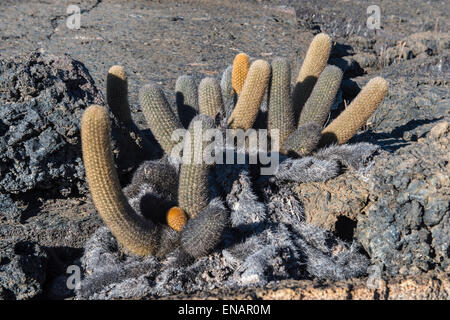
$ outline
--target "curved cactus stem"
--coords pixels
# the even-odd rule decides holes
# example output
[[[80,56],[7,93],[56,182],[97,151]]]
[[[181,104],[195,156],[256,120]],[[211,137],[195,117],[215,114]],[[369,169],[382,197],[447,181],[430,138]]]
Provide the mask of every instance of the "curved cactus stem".
[[[388,84],[386,80],[380,77],[372,78],[345,110],[322,131],[322,137],[319,144],[321,147],[333,143],[342,144],[346,142],[355,135],[358,130],[362,127],[381,103],[388,90]]]
[[[94,204],[101,217],[118,241],[127,249],[136,255],[163,254],[159,250],[160,242],[174,237],[174,231],[165,226],[157,224],[138,215],[131,207],[121,189],[114,163],[110,138],[110,125],[107,111],[103,106],[92,105],[83,113],[81,129],[83,159],[86,171],[86,175]]]
[[[219,199],[213,199],[195,218],[188,221],[181,232],[181,247],[190,255],[196,258],[198,258],[208,254],[219,244],[224,230],[229,222],[229,214]]]

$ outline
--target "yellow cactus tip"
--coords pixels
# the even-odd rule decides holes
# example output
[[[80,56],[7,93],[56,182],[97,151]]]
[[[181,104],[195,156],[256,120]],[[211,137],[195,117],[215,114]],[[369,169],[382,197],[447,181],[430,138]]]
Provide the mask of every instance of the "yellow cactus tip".
[[[232,77],[232,86],[238,95],[242,90],[248,71],[250,67],[250,63],[248,55],[244,53],[237,54],[233,62]]]
[[[387,80],[381,77],[376,77],[372,79],[367,83],[369,84],[378,87],[379,90],[382,91],[387,91],[388,87],[388,83]]]
[[[252,65],[254,65],[255,68],[259,68],[270,69],[270,65],[267,61],[262,59],[257,59],[259,60],[255,60]]]
[[[180,232],[187,221],[187,217],[186,213],[180,208],[178,207],[173,207],[168,211],[167,216],[167,222],[170,227],[175,230],[179,232]]]
[[[249,58],[247,54],[245,53],[241,53],[237,54],[234,60],[233,64],[237,64],[239,65],[243,63],[247,63],[249,62]]]
[[[331,38],[328,34],[324,33],[320,33],[315,36],[313,42],[314,40],[319,41],[327,41],[331,43]]]
[[[126,78],[126,74],[125,71],[123,67],[119,65],[114,65],[109,69],[108,73],[117,77],[123,80],[127,79]]]
[[[106,108],[98,105],[91,105],[84,111],[83,115],[83,119],[92,118],[102,118],[107,117],[107,113]]]

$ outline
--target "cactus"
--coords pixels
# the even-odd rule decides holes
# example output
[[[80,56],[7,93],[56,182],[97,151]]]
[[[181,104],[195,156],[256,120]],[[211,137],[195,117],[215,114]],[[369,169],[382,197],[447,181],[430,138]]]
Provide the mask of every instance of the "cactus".
[[[219,111],[229,115],[227,125],[233,129],[250,129],[254,124],[270,79],[269,96],[268,129],[280,129],[281,151],[289,156],[304,157],[312,153],[317,147],[334,142],[341,143],[347,142],[367,120],[380,103],[387,91],[387,82],[381,78],[372,79],[344,112],[322,131],[322,127],[341,82],[342,72],[335,66],[325,67],[330,52],[331,42],[327,35],[321,34],[314,38],[299,74],[294,94],[290,96],[290,67],[287,59],[277,58],[272,63],[272,68],[265,60],[256,60],[248,69],[248,58],[244,53],[236,57],[232,68],[227,68],[220,84],[213,77],[201,80],[198,92],[193,78],[188,76],[178,78],[176,86],[178,110],[181,120],[169,105],[161,88],[152,83],[140,89],[139,98],[145,117],[153,134],[165,152],[170,155],[177,142],[172,140],[172,133],[186,125],[189,133],[184,140],[183,157],[178,176],[177,167],[170,163],[144,162],[137,171],[130,185],[122,191],[117,177],[110,145],[110,128],[108,114],[104,107],[92,106],[86,110],[82,120],[82,145],[87,179],[95,205],[101,217],[117,239],[127,250],[139,255],[153,254],[160,257],[180,246],[182,253],[194,257],[199,257],[210,252],[219,242],[223,231],[229,220],[228,213],[219,199],[210,201],[209,172],[211,165],[204,161],[204,152],[211,142],[202,140],[204,130],[215,128],[214,118]],[[115,66],[109,70],[107,84],[107,100],[112,112],[127,129],[135,130],[127,99],[127,81],[123,67]],[[307,173],[313,176],[320,166],[320,161]],[[296,109],[302,106],[296,130]],[[200,111],[192,120],[186,116],[185,110],[193,111],[190,117]],[[157,203],[161,205],[160,212],[154,207]],[[239,97],[232,111],[237,93]],[[143,196],[148,195],[146,201]]]
[[[186,75],[182,75],[176,80],[175,90],[177,97],[180,96],[182,100],[178,101],[189,106],[198,112],[198,103],[197,90],[197,86],[193,77]]]
[[[209,254],[219,243],[224,229],[227,226],[229,218],[228,213],[219,199],[213,199],[206,208],[205,208],[197,215],[195,219],[192,219],[187,222],[182,231],[181,238],[181,247],[190,255],[196,258]]]
[[[215,78],[204,78],[200,83],[198,91],[199,99],[199,107],[200,113],[214,118],[220,110],[224,109],[220,86],[218,82]]]
[[[199,112],[197,86],[194,79],[190,76],[186,75],[182,75],[177,79],[175,87],[177,108],[179,117],[184,127],[187,128],[189,124],[192,119]]]
[[[279,129],[279,145],[282,146],[287,138],[295,129],[295,123],[294,112],[290,94],[290,89],[291,69],[288,60],[284,58],[275,58],[272,63],[272,75],[270,87],[268,119],[268,130]]]
[[[249,57],[244,53],[239,53],[235,58],[233,62],[232,75],[232,86],[235,92],[239,95],[241,92],[247,76],[248,70],[249,72],[250,64]]]
[[[321,127],[315,123],[308,123],[301,126],[292,133],[286,140],[282,148],[283,153],[293,156],[298,156],[302,157],[308,155],[317,148],[317,146],[321,137]]]
[[[338,90],[343,76],[342,71],[337,67],[332,65],[326,67],[320,75],[315,86],[314,87],[310,96],[302,110],[298,123],[298,127],[311,122],[315,123],[321,127],[323,126],[328,116],[331,105],[332,105]]]
[[[333,143],[343,144],[349,140],[366,122],[382,101],[388,89],[388,84],[386,80],[380,77],[377,77],[370,80],[356,97],[345,110],[322,131],[322,137],[319,144],[320,146],[324,146]]]
[[[168,226],[177,231],[180,232],[187,221],[187,217],[185,213],[181,208],[177,207],[172,207],[168,212],[166,217]]]
[[[126,155],[126,159],[134,165],[134,161],[146,160],[153,155],[150,154],[145,154],[142,150],[151,150],[155,147],[141,132],[132,120],[131,113],[128,101],[128,88],[127,77],[124,68],[118,65],[115,65],[110,68],[107,75],[106,96],[109,108],[119,123],[122,135],[118,136],[118,142],[120,146],[120,150],[122,154]]]
[[[172,135],[175,130],[184,128],[183,127],[178,118],[169,105],[161,88],[155,84],[151,83],[142,88],[139,94],[139,98],[144,115],[156,139],[166,153],[171,155],[172,148],[178,143],[172,140]]]
[[[317,150],[321,143],[346,142],[367,119],[379,104],[387,90],[387,82],[379,77],[370,81],[344,112],[326,128],[322,127],[342,79],[342,72],[334,66],[324,67],[329,54],[328,37],[323,35],[314,38],[299,76],[297,90],[303,90],[301,97],[305,102],[297,120],[290,88],[290,67],[287,59],[277,58],[270,65],[262,60],[255,61],[248,70],[234,110],[239,86],[233,83],[233,68],[226,68],[220,85],[211,77],[201,81],[197,92],[192,77],[180,77],[177,82],[178,106],[191,108],[196,113],[195,99],[198,99],[199,114],[191,121],[180,112],[181,120],[168,103],[162,90],[153,84],[143,87],[139,96],[145,116],[154,135],[167,154],[172,155],[175,144],[171,139],[173,131],[187,125],[189,134],[185,136],[182,163],[170,156],[142,163],[134,174],[131,182],[122,192],[116,173],[111,152],[108,114],[103,107],[93,106],[86,111],[82,121],[82,146],[87,178],[94,203],[101,217],[120,245],[136,255],[152,254],[165,259],[122,257],[109,233],[100,228],[88,246],[84,257],[86,270],[93,270],[108,257],[107,265],[98,272],[88,275],[87,296],[109,296],[112,286],[119,295],[125,292],[135,293],[136,284],[148,285],[147,278],[161,272],[170,276],[158,277],[150,292],[160,294],[161,289],[179,291],[179,284],[199,270],[205,274],[214,269],[214,281],[235,279],[239,284],[272,279],[266,271],[280,265],[280,253],[293,251],[295,256],[281,259],[286,263],[305,260],[302,255],[306,251],[310,262],[303,270],[313,277],[337,280],[366,273],[368,259],[356,252],[358,248],[353,245],[341,255],[330,254],[337,250],[321,248],[329,237],[304,223],[302,205],[292,191],[292,183],[323,182],[335,177],[346,168],[361,169],[377,150],[371,144],[337,145]],[[205,151],[210,151],[210,141],[203,141],[203,130],[214,128],[215,122],[235,129],[264,128],[267,114],[267,129],[280,129],[280,151],[286,155],[272,173],[273,177],[258,177],[257,169],[267,168],[262,151],[255,166],[250,160],[251,148],[242,158],[240,148],[221,149],[218,155],[246,160],[243,165],[223,165],[209,174],[211,165],[203,160]],[[120,67],[111,69],[108,78],[108,102],[115,115],[126,126],[120,125],[120,134],[131,128],[132,120],[119,112],[130,111],[126,99],[126,76]],[[182,268],[216,249],[226,250],[198,261],[190,267]],[[220,270],[230,265],[235,273],[224,275]],[[200,285],[207,285],[211,281],[203,279]],[[348,244],[341,242],[338,252]],[[269,97],[263,100],[266,89]],[[225,233],[223,248],[220,242]],[[202,133],[200,141],[196,133]],[[94,291],[98,288],[102,291],[98,294]],[[120,152],[126,153],[120,145]]]
[[[177,169],[169,162],[167,157],[156,160],[144,161],[136,170],[133,174],[131,182],[122,190],[131,206],[137,213],[145,218],[150,219],[154,222],[165,224],[168,210],[176,205],[178,185],[178,176]]]
[[[293,97],[294,108],[298,117],[311,92],[319,76],[325,67],[331,51],[331,39],[327,34],[321,33],[314,37],[310,45],[304,60],[295,85]]]
[[[129,204],[121,189],[114,163],[111,147],[109,115],[104,107],[94,105],[85,110],[83,115],[81,128],[82,138],[82,150],[87,179],[95,207],[105,223],[119,242],[128,250],[137,255],[145,255],[150,254],[161,255],[165,253],[160,251],[160,241],[175,241],[175,232],[166,226],[154,223],[136,214]]]
[[[247,77],[237,103],[233,112],[228,120],[228,125],[233,129],[240,128],[244,130],[251,128],[256,119],[259,109],[262,100],[267,86],[270,75],[270,66],[265,60],[255,60],[250,67]]]
[[[224,99],[228,98],[232,95],[233,91],[232,82],[232,73],[233,67],[234,66],[230,65],[223,71],[220,83],[221,88],[223,97]]]
[[[235,105],[236,95],[232,87],[232,72],[233,66],[231,65],[223,72],[220,84],[224,106],[224,119],[227,120],[230,116],[233,111],[234,105]]]
[[[178,198],[178,204],[187,214],[190,218],[194,218],[202,209],[206,207],[209,201],[208,174],[210,167],[203,159],[203,152],[209,143],[201,140],[205,130],[214,128],[214,120],[208,116],[202,115],[197,115],[192,121],[188,129],[189,134],[185,137],[183,151],[183,161],[180,170]]]
[[[143,184],[151,184],[154,188],[155,192],[166,195],[172,192],[178,188],[178,175],[177,171],[172,164],[170,164],[167,158],[161,158],[163,159],[146,161],[142,162],[134,173],[131,182],[125,189],[130,189],[131,194],[138,194]]]
[[[107,79],[107,84],[106,88],[107,94],[107,102],[110,109],[117,119],[121,122],[126,125],[130,125],[132,122],[131,114],[128,101],[128,90],[127,77],[123,66],[115,65],[110,68],[108,72]]]

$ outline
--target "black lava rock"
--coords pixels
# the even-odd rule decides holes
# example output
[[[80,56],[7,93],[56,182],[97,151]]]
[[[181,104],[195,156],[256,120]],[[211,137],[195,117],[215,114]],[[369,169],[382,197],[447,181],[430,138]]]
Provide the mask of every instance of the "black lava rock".
[[[61,195],[65,197],[71,194],[84,194],[88,190],[82,161],[80,131],[81,118],[85,109],[91,104],[106,105],[103,95],[97,88],[88,71],[82,63],[74,60],[67,55],[56,56],[35,51],[28,55],[9,60],[0,60],[0,193],[20,194],[32,190],[44,191],[56,196]],[[111,113],[112,146],[121,178],[126,179],[127,175],[139,162],[156,156],[159,151],[155,142],[144,140],[135,127],[123,127]]]
[[[90,104],[103,104],[103,96],[97,89],[89,73],[83,64],[72,59],[68,55],[59,57],[34,52],[27,56],[7,61],[0,61],[0,192],[19,194],[33,189],[52,190],[62,195],[69,195],[75,187],[82,191],[86,190],[79,135],[82,111]]]
[[[17,205],[11,198],[8,194],[0,194],[0,223],[4,221],[8,221],[17,222],[19,221],[21,217],[22,211]]]
[[[404,147],[393,154],[377,161],[373,170],[370,185],[370,196],[372,204],[367,207],[366,214],[359,216],[356,233],[356,237],[370,255],[372,262],[381,265],[389,275],[414,275],[431,270],[447,271],[450,265],[450,191],[448,183],[449,162],[448,152],[450,124],[447,120],[436,124],[426,138],[421,139],[417,144]]]
[[[46,278],[47,256],[41,247],[33,242],[24,241],[15,243],[0,242],[0,300],[5,299],[16,299],[20,300],[33,298],[39,295],[42,291],[43,284]]]

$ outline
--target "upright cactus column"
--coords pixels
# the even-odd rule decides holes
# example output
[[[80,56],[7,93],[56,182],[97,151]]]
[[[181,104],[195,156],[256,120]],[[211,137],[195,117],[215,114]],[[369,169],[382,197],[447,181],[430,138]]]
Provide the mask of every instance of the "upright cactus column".
[[[322,33],[315,36],[312,41],[306,55],[300,71],[297,80],[294,90],[293,97],[294,108],[297,115],[300,113],[315,85],[317,80],[327,64],[331,49],[331,38],[327,35]]]
[[[223,103],[220,85],[216,79],[208,77],[203,79],[200,83],[198,91],[199,97],[199,109],[201,114],[204,114],[213,118],[217,115],[218,112],[224,108]]]
[[[173,147],[177,144],[177,141],[172,140],[172,135],[175,130],[184,128],[174,112],[170,107],[161,88],[155,84],[151,83],[143,87],[140,91],[139,98],[144,115],[149,126],[154,136],[165,152],[170,155]]]
[[[107,102],[110,109],[117,119],[121,122],[126,125],[130,125],[132,122],[131,114],[128,101],[128,90],[127,77],[123,66],[115,65],[110,68],[108,72],[107,79],[107,96]]]
[[[226,121],[231,115],[233,111],[236,98],[236,93],[235,93],[233,88],[232,87],[232,72],[233,66],[231,65],[223,72],[220,84],[221,88],[223,101],[224,105],[224,117]]]
[[[236,129],[240,128],[244,130],[251,128],[256,119],[270,76],[270,66],[265,60],[255,60],[250,67],[241,93],[235,108],[233,112],[228,120],[228,124],[232,129]]]
[[[193,77],[186,75],[182,75],[177,79],[175,87],[177,108],[180,121],[186,129],[193,117],[195,117],[199,110],[198,99],[198,91],[197,86]]]
[[[315,86],[314,87],[310,96],[302,110],[298,123],[298,127],[311,122],[315,123],[322,128],[328,116],[331,107],[338,91],[343,76],[342,72],[338,67],[330,65],[326,67],[320,75]]]
[[[176,82],[175,91],[177,95],[181,95],[183,99],[182,103],[189,106],[198,111],[198,105],[197,86],[193,77],[187,75],[183,75],[178,78]]]
[[[272,63],[272,75],[271,79],[268,118],[268,130],[279,129],[279,145],[282,146],[287,138],[295,129],[295,123],[294,112],[290,92],[291,69],[288,60],[284,58],[275,58]]]
[[[210,142],[201,140],[205,130],[214,128],[214,120],[206,115],[197,115],[191,122],[188,129],[188,136],[185,138],[183,152],[183,161],[181,165],[180,172],[178,196],[178,204],[187,214],[190,218],[194,218],[200,211],[206,207],[209,202],[209,197],[208,174],[211,165],[204,162],[203,152]]]

